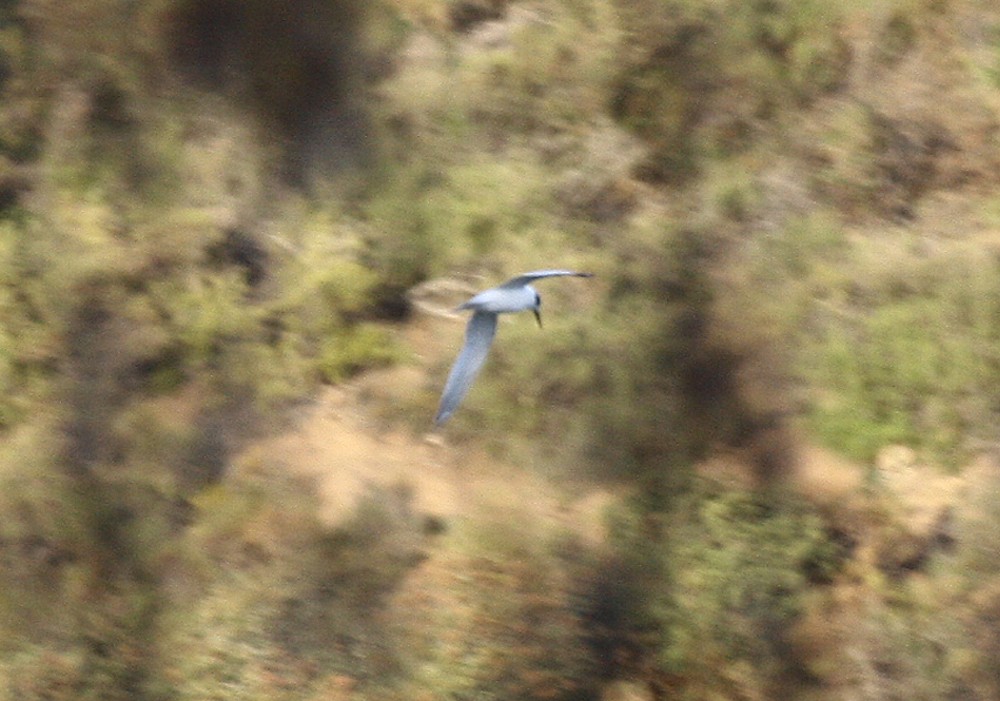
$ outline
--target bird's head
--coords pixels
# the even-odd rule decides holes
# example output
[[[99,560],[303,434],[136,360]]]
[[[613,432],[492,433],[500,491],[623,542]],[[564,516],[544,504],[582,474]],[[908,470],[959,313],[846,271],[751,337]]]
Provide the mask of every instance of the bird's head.
[[[534,290],[534,304],[532,310],[534,314],[538,324],[541,329],[542,323],[540,311],[541,309],[541,299],[539,294]]]

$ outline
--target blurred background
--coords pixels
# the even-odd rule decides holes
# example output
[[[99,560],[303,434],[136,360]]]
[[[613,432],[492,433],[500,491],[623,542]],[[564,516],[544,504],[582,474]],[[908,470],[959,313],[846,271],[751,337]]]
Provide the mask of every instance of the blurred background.
[[[1000,66],[1000,6],[991,0],[138,0],[0,0],[0,700],[554,700],[559,701],[933,699],[1000,699]],[[540,282],[547,318],[541,331],[528,314],[504,320],[485,371],[445,430],[430,431],[439,393],[464,333],[464,319],[448,311],[471,294],[529,269],[589,269],[596,277]]]

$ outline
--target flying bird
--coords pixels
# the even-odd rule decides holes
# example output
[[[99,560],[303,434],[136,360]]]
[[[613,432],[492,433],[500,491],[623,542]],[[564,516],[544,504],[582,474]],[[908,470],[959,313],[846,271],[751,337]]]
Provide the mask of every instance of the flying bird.
[[[472,309],[473,313],[466,330],[465,343],[452,367],[444,388],[435,421],[436,425],[442,425],[452,415],[471,386],[482,367],[494,338],[498,314],[531,310],[541,328],[541,298],[530,283],[543,278],[564,276],[591,277],[593,274],[566,270],[539,270],[517,276],[497,287],[481,292],[459,306],[458,310]]]

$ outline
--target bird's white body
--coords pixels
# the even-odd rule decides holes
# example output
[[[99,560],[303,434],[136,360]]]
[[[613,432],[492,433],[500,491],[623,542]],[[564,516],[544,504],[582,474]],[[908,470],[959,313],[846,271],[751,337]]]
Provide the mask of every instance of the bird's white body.
[[[560,276],[590,277],[590,274],[564,270],[539,270],[518,276],[497,287],[479,293],[461,305],[459,310],[470,309],[474,312],[467,327],[465,344],[451,369],[442,395],[439,409],[435,420],[438,425],[443,424],[457,408],[478,374],[486,358],[493,339],[499,314],[532,310],[541,326],[540,308],[541,298],[530,282],[542,278]]]
[[[525,285],[510,289],[500,287],[487,290],[476,295],[461,305],[458,309],[469,309],[496,314],[501,313],[509,313],[529,310],[536,306],[537,293],[531,285]]]

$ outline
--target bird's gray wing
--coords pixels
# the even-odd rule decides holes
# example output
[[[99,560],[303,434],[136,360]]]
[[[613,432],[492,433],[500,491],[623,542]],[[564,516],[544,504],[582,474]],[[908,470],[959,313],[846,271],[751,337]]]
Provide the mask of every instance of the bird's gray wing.
[[[497,323],[497,314],[488,312],[477,311],[472,316],[467,327],[464,345],[452,367],[443,391],[435,422],[439,425],[443,424],[456,409],[476,378],[487,356],[494,337]]]
[[[566,270],[539,270],[522,274],[500,285],[501,288],[514,288],[521,287],[530,283],[535,280],[543,278],[561,276],[592,277],[592,273]]]

